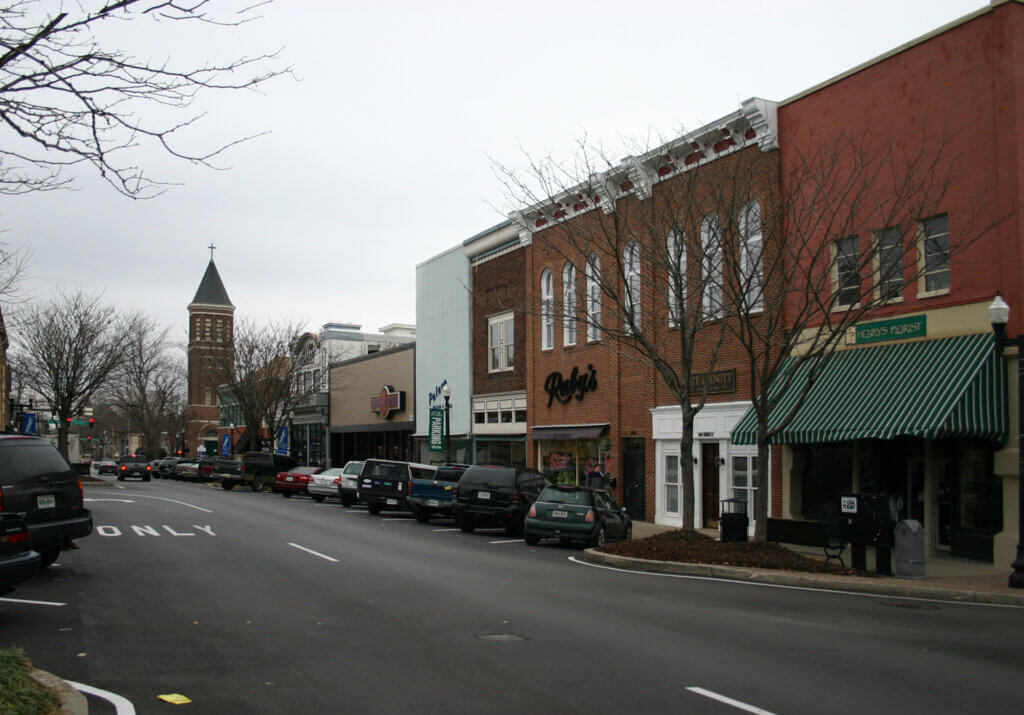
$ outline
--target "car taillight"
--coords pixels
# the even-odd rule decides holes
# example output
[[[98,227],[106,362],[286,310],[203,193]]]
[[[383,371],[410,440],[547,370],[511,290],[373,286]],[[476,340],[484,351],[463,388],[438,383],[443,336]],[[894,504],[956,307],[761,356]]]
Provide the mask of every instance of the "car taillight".
[[[2,490],[0,490],[0,512],[4,511],[3,506],[3,499]]]
[[[458,494],[458,487],[456,484],[452,489],[452,493],[453,499],[457,498]]]
[[[336,477],[333,481],[334,484],[336,485],[340,485],[341,481],[341,477]]]
[[[120,467],[121,471],[126,471],[127,467],[124,465],[123,465]]]
[[[513,492],[512,495],[512,502],[516,502],[520,501],[520,498],[518,492]]]
[[[407,493],[411,494],[413,486],[412,480],[411,479],[408,483],[407,488]]]
[[[531,507],[528,513],[529,518],[530,517],[536,517],[536,508],[535,504],[530,506]]]
[[[30,536],[29,531],[25,530],[21,532],[0,536],[0,544],[9,544],[26,542],[30,541]]]
[[[151,466],[147,466],[146,469],[147,471],[151,471],[152,469],[152,467]]]
[[[594,521],[594,512],[591,508],[587,513],[585,520],[588,523],[593,523]]]

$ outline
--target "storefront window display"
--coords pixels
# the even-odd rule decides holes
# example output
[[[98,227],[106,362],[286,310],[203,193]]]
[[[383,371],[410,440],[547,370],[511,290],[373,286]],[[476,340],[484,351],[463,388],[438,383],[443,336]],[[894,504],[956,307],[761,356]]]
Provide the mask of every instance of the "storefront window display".
[[[543,473],[556,484],[584,484],[587,473],[600,466],[607,479],[612,477],[613,465],[612,453],[609,438],[605,438],[598,440],[559,440],[538,442],[539,447],[538,464]]]
[[[525,467],[525,440],[477,440],[475,446],[475,464],[482,464],[504,466],[516,466]]]

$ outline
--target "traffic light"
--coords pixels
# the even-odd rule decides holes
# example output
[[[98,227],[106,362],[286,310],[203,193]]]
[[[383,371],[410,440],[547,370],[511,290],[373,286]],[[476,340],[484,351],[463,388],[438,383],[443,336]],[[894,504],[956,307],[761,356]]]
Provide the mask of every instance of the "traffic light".
[[[88,425],[91,430],[94,426],[95,421],[94,418],[89,418],[88,421]]]
[[[66,420],[66,424],[70,427],[72,423],[72,419],[71,417],[67,417]]]
[[[93,441],[92,440],[92,436],[90,435],[86,437],[86,441],[89,442]]]

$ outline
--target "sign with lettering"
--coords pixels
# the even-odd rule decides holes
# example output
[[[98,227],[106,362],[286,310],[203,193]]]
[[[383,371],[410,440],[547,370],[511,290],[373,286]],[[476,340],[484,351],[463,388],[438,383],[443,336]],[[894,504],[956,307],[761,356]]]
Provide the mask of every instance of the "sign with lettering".
[[[442,452],[444,449],[445,425],[445,410],[441,408],[431,408],[429,411],[429,451],[434,452]]]
[[[845,514],[857,514],[858,511],[857,498],[853,496],[841,496],[841,512]]]
[[[562,404],[568,403],[573,399],[582,400],[588,392],[596,389],[598,385],[596,377],[596,370],[592,364],[588,364],[586,372],[581,373],[578,368],[574,367],[568,378],[563,377],[561,372],[552,372],[546,378],[544,388],[549,396],[548,407],[550,408],[554,400],[558,400]]]
[[[691,389],[693,393],[716,394],[725,394],[735,392],[736,388],[736,373],[734,369],[691,374]]]
[[[390,419],[396,411],[401,411],[404,407],[404,391],[395,391],[393,387],[385,384],[377,395],[371,396],[371,411],[375,412],[383,419]]]
[[[925,337],[927,333],[927,315],[918,315],[871,322],[851,327],[852,339],[847,335],[847,344],[866,344],[886,341]]]

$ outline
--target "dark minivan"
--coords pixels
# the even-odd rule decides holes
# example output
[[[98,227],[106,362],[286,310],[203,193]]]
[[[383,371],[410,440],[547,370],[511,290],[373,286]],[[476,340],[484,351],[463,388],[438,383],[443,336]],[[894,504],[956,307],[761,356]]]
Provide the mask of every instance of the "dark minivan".
[[[88,536],[94,528],[90,511],[83,506],[82,486],[75,471],[59,452],[46,439],[19,435],[0,435],[0,512],[13,512],[22,518],[28,527],[32,549],[40,554],[42,568],[53,563],[61,550],[75,548],[71,540]]]
[[[468,467],[459,481],[453,506],[457,523],[464,532],[471,533],[479,526],[500,525],[504,527],[507,534],[514,536],[521,534],[524,518],[530,507],[549,482],[545,476],[537,471],[518,467],[476,466]]]

